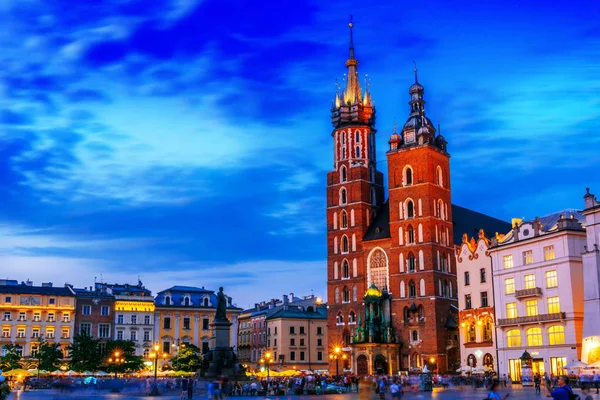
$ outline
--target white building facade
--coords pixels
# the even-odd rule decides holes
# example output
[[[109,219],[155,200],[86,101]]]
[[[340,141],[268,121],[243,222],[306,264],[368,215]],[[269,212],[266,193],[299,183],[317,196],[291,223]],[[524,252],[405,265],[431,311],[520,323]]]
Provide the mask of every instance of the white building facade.
[[[574,210],[568,210],[528,222],[517,222],[509,233],[492,238],[489,251],[492,261],[497,333],[498,369],[500,375],[507,374],[514,381],[521,381],[521,357],[526,350],[533,358],[532,373],[564,374],[564,365],[580,359],[583,325],[583,276],[582,255],[585,243],[585,232],[580,222],[584,218]]]
[[[587,188],[587,192],[584,198],[585,204],[585,208],[583,212],[586,218],[586,225],[587,241],[583,256],[583,266],[585,279],[584,286],[584,327],[583,332],[582,355],[581,361],[590,364],[596,361],[600,360],[600,249],[600,203],[593,194],[592,195]]]
[[[495,332],[495,316],[491,259],[488,252],[489,242],[482,229],[477,239],[473,238],[469,239],[464,233],[462,243],[456,250],[456,259],[457,273],[460,337],[460,348],[461,366],[468,366],[472,368],[477,368],[483,366],[494,371],[498,370],[496,355]]]

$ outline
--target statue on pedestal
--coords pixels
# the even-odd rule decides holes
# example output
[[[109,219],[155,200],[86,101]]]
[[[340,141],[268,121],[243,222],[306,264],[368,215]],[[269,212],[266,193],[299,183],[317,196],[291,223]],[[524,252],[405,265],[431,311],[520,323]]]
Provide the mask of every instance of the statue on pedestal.
[[[226,313],[226,310],[228,301],[227,297],[223,292],[223,287],[219,287],[219,291],[217,294],[217,306],[215,314],[215,321],[228,321]]]

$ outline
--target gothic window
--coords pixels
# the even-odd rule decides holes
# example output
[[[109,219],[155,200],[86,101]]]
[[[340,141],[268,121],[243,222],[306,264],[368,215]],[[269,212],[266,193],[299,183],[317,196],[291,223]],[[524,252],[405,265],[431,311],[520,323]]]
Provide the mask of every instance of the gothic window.
[[[422,305],[419,305],[418,308],[418,316],[420,320],[423,320],[424,318],[424,309]]]
[[[345,330],[344,333],[344,343],[347,345],[351,344],[351,335],[349,331],[347,330]]]
[[[341,228],[347,228],[348,226],[348,219],[346,211],[342,211],[341,214]]]
[[[400,284],[400,298],[402,298],[406,297],[405,289],[405,285],[404,281],[401,281]]]
[[[486,320],[483,325],[483,341],[492,341],[492,324],[490,320],[491,319],[486,319]]]
[[[348,287],[346,285],[343,289],[343,302],[346,303],[350,302],[350,291]]]
[[[409,186],[413,184],[413,172],[411,167],[410,166],[406,166],[404,172],[404,182],[405,186]]]
[[[409,226],[407,230],[407,244],[414,244],[415,242],[415,234],[414,230],[412,226]]]
[[[371,188],[371,192],[370,190],[371,196],[371,204],[374,206],[378,205],[377,204],[376,192],[374,188]]]
[[[342,253],[348,253],[349,251],[349,244],[348,237],[344,235],[342,238]]]
[[[356,302],[357,300],[358,302],[358,297],[357,288],[356,286],[353,286],[352,291],[352,300]]]
[[[349,323],[355,323],[356,321],[356,315],[354,311],[351,311],[349,315]]]
[[[414,272],[415,272],[416,268],[416,261],[414,255],[411,253],[409,253],[407,260],[407,269],[409,273]]]
[[[346,260],[345,259],[343,263],[342,276],[344,278],[350,278],[349,265],[348,261]]]
[[[416,297],[417,290],[416,287],[415,282],[411,280],[409,283],[409,297],[413,298]]]
[[[408,200],[407,203],[406,210],[407,218],[413,218],[414,216],[414,204],[412,200]]]
[[[450,297],[450,289],[449,284],[447,280],[444,280],[444,291],[443,296],[446,297]]]
[[[341,312],[339,312],[336,317],[336,321],[338,324],[342,324],[343,322],[343,316]]]
[[[360,158],[361,157],[361,153],[360,148],[361,147],[357,146],[355,152],[355,154],[356,158]]]
[[[375,249],[371,254],[369,258],[368,267],[368,275],[369,279],[372,279],[371,283],[375,284],[379,289],[388,288],[388,279],[387,262],[387,258],[384,252],[380,249]]]
[[[355,133],[355,140],[356,142],[360,142],[360,133],[361,132],[357,131]]]
[[[404,311],[403,313],[404,319],[404,323],[407,324],[409,323],[409,318],[410,320],[408,307],[404,307]]]
[[[166,305],[171,305],[171,297],[169,296],[165,296],[164,303]]]
[[[345,166],[342,166],[340,170],[341,180],[341,182],[346,182],[347,180],[347,170]]]
[[[339,288],[336,287],[334,290],[334,303],[339,303]]]
[[[420,296],[423,297],[425,296],[425,281],[422,277],[422,279],[420,279],[420,286],[419,290],[420,292]]]
[[[442,170],[440,166],[439,165],[436,169],[436,182],[439,186],[443,187],[443,179]]]
[[[345,188],[342,188],[340,191],[340,204],[346,204],[347,202],[347,192]]]
[[[443,220],[445,220],[444,211],[444,207],[443,202],[442,200],[438,200],[438,217],[439,217]]]
[[[342,149],[342,159],[346,159],[346,148],[344,144],[344,147]]]

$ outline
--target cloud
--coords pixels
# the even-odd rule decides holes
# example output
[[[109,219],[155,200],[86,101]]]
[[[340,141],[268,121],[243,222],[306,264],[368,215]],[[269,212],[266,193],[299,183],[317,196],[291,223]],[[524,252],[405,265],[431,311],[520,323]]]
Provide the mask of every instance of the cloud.
[[[18,112],[10,110],[3,110],[0,114],[0,123],[7,125],[28,125],[32,124],[34,120],[33,120],[32,116],[25,112]]]

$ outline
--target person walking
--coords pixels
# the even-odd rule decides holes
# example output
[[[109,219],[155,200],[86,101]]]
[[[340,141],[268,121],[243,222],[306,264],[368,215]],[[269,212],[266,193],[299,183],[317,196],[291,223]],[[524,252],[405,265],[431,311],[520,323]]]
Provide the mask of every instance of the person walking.
[[[499,382],[497,381],[493,381],[489,388],[489,392],[487,398],[487,399],[498,400],[504,400],[510,396],[509,392],[503,396],[505,397],[502,397],[498,392]]]
[[[593,380],[594,386],[596,390],[596,394],[599,394],[600,380],[600,379],[599,375],[597,371],[595,371],[593,376]]]
[[[187,387],[187,396],[188,400],[191,400],[193,397],[193,391],[195,382],[194,382],[193,378],[190,377],[188,380]]]
[[[558,387],[554,391],[550,392],[550,389],[546,383],[544,384],[546,395],[546,397],[550,397],[556,400],[570,400],[576,397],[575,396],[572,389],[569,385],[569,381],[568,377],[564,376],[560,376],[558,379]]]

